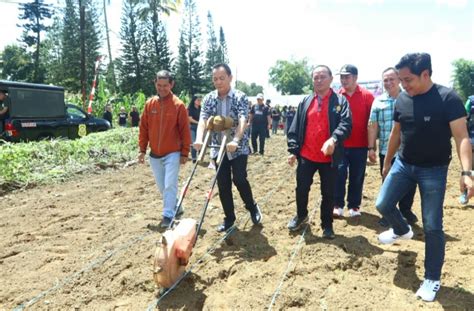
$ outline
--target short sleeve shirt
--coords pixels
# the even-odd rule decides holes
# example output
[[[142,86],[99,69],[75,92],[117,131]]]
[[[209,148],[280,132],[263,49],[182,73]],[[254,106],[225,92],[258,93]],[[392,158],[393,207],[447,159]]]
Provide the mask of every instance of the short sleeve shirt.
[[[400,123],[401,129],[401,145],[399,151],[399,157],[406,162],[410,164],[422,167],[431,167],[448,165],[451,159],[451,137],[450,122],[466,116],[466,112],[461,99],[453,90],[440,85],[434,84],[429,91],[423,94],[410,97],[406,92],[402,92],[399,96],[395,105],[394,121]]]
[[[204,97],[201,109],[200,119],[206,120],[213,116],[220,115],[233,117],[234,122],[233,126],[231,129],[231,137],[235,137],[235,132],[240,118],[248,119],[249,109],[248,100],[246,94],[238,90],[231,89],[224,100],[220,99],[216,90],[212,91]],[[244,131],[243,136],[239,143],[240,148],[238,148],[236,152],[231,153],[227,151],[227,156],[229,160],[234,159],[241,155],[248,155],[250,152],[248,141],[248,131]],[[221,141],[221,133],[214,133],[212,137],[212,145],[219,145]],[[217,157],[218,150],[212,147],[211,152],[211,157],[213,158]]]
[[[118,114],[119,118],[119,122],[118,120],[119,125],[125,125],[127,121],[127,113],[123,112],[122,114],[122,112]]]
[[[393,126],[393,117],[394,107],[396,99],[390,97],[386,92],[375,99],[372,105],[369,121],[377,123],[378,127],[379,149],[381,154],[384,155],[386,154],[388,147],[388,142],[391,130]]]
[[[254,104],[256,105],[253,105],[250,112],[253,116],[252,122],[252,126],[267,126],[268,124],[269,108],[264,105]]]

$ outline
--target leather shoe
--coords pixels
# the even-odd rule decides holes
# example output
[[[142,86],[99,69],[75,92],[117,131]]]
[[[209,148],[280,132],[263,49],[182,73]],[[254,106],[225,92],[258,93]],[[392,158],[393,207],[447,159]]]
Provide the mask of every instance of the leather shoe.
[[[235,225],[233,223],[229,224],[226,224],[225,222],[221,224],[217,227],[217,232],[222,233],[220,232],[225,232]]]
[[[322,237],[326,239],[333,239],[335,238],[335,234],[332,228],[326,228],[322,230],[324,231],[323,232]]]
[[[254,209],[251,213],[250,211],[252,221],[254,225],[256,225],[260,224],[263,218],[262,213],[261,213],[259,205],[256,203],[255,202]]]

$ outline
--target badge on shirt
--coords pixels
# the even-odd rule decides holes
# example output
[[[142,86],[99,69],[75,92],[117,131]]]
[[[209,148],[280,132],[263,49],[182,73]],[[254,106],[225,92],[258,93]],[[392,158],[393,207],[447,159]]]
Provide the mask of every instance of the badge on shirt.
[[[335,109],[338,114],[340,112],[342,108],[341,109],[341,105],[337,105],[336,104]]]

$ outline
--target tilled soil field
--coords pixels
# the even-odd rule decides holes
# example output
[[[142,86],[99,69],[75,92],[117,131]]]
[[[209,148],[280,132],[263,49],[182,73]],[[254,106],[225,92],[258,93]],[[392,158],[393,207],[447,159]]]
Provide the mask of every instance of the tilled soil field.
[[[0,309],[65,310],[152,310],[157,301],[159,309],[214,310],[262,310],[271,307],[276,310],[290,309],[323,310],[355,309],[364,310],[474,310],[474,211],[472,205],[462,206],[458,203],[460,166],[455,154],[450,169],[448,187],[445,200],[444,221],[447,242],[441,289],[435,302],[425,303],[416,299],[414,294],[423,277],[424,237],[421,223],[414,227],[415,239],[390,246],[378,244],[377,236],[383,229],[377,223],[379,215],[374,206],[381,181],[377,165],[367,167],[361,218],[335,220],[336,240],[322,240],[319,224],[319,179],[317,175],[310,196],[310,224],[305,231],[290,234],[285,226],[295,214],[295,169],[286,164],[286,145],[284,136],[278,135],[267,140],[266,155],[249,157],[248,172],[254,195],[264,214],[262,226],[253,226],[235,187],[234,196],[238,218],[238,229],[225,240],[215,229],[222,220],[223,215],[218,196],[214,196],[204,222],[202,234],[191,258],[192,271],[175,290],[159,301],[156,296],[159,290],[152,279],[152,265],[155,248],[162,234],[154,229],[161,219],[161,199],[148,165],[135,165],[118,170],[98,171],[94,174],[73,176],[69,182],[9,193],[0,199]],[[186,217],[198,219],[214,171],[202,166],[198,170],[184,203]],[[180,184],[189,176],[192,165],[189,161],[180,171]],[[415,198],[414,212],[421,218],[419,194]]]

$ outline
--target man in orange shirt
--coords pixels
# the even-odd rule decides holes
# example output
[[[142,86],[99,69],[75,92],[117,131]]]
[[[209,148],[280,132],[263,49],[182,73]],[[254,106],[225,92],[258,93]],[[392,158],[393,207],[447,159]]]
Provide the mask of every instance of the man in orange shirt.
[[[158,187],[163,197],[163,218],[159,226],[166,229],[171,224],[173,217],[182,215],[182,210],[176,211],[176,201],[178,186],[179,165],[186,163],[190,149],[191,139],[189,128],[189,122],[187,110],[183,102],[176,96],[171,91],[174,85],[174,79],[169,71],[163,70],[157,73],[155,81],[155,85],[158,96],[153,97],[148,100],[143,111],[139,128],[139,144],[140,152],[138,158],[139,163],[144,163],[144,159],[148,145],[150,148],[150,164]]]

